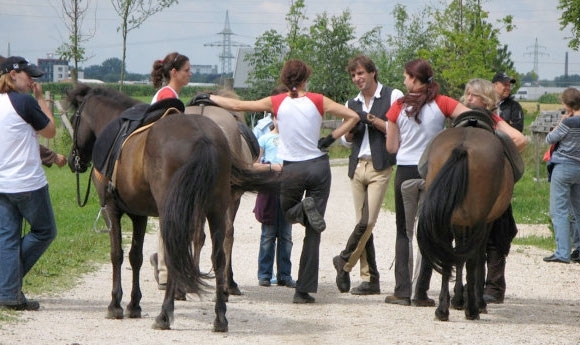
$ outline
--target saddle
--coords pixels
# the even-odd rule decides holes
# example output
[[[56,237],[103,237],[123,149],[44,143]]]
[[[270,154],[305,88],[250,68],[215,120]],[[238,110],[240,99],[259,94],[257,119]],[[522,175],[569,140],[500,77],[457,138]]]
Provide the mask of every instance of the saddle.
[[[455,118],[450,127],[472,127],[484,129],[494,134],[502,143],[504,154],[508,160],[512,168],[514,179],[514,183],[520,180],[523,175],[525,169],[525,165],[517,148],[511,139],[506,133],[494,129],[495,125],[491,116],[491,112],[485,109],[476,109],[474,110],[466,111]],[[430,143],[421,156],[418,166],[419,173],[424,179],[427,173],[427,159],[430,149]]]
[[[256,137],[250,128],[234,114],[229,113],[234,117],[238,123],[238,129],[241,135],[248,145],[252,156],[255,161],[258,158],[260,153],[260,149],[259,144]],[[204,106],[213,106],[220,107],[210,99],[210,95],[206,93],[203,93],[198,95],[189,101],[187,105],[190,106],[202,106],[202,111]]]
[[[146,126],[150,126],[156,121],[168,114],[182,112],[185,110],[184,104],[178,99],[165,99],[151,105],[144,103],[138,104],[126,110],[116,119],[112,121],[106,126],[98,137],[95,142],[93,153],[93,161],[95,168],[109,181],[113,181],[115,164],[119,156],[123,144],[130,135],[137,130]]]
[[[491,116],[491,112],[485,109],[477,108],[473,110],[464,112],[455,118],[451,125],[453,127],[474,127],[484,129],[494,133],[497,138],[502,142],[505,156],[511,164],[514,177],[514,183],[520,180],[526,167],[517,148],[509,136],[505,133],[494,129],[495,125]]]

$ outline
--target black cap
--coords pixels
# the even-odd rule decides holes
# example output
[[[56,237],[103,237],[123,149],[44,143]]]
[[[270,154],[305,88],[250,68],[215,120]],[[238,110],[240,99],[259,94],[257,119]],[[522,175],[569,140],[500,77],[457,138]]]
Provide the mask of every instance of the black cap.
[[[499,82],[505,83],[508,82],[512,84],[516,84],[516,80],[510,77],[506,74],[502,72],[497,72],[494,76],[492,80],[492,83]]]
[[[5,59],[0,65],[0,76],[8,73],[13,70],[18,71],[24,71],[31,77],[35,78],[43,76],[44,72],[40,69],[34,65],[31,65],[25,58],[17,56],[12,56]]]

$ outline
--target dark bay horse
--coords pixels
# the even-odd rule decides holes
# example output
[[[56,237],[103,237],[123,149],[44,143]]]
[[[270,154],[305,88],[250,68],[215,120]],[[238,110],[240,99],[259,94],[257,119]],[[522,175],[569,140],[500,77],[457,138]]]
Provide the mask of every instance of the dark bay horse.
[[[132,269],[132,283],[131,300],[127,307],[128,317],[135,318],[141,317],[139,275],[143,260],[143,243],[148,216],[158,217],[165,246],[169,280],[161,312],[156,319],[154,328],[169,329],[173,316],[175,291],[177,286],[185,286],[190,291],[199,292],[205,276],[199,272],[199,252],[205,238],[204,224],[207,219],[212,242],[212,262],[216,279],[216,316],[214,323],[214,331],[227,331],[225,284],[225,256],[223,243],[228,220],[224,213],[231,205],[232,189],[257,191],[276,189],[279,183],[273,175],[248,170],[243,162],[233,156],[223,130],[207,117],[186,115],[177,110],[153,123],[148,129],[134,132],[125,141],[116,165],[114,186],[96,170],[92,177],[99,195],[100,202],[111,222],[110,236],[113,273],[112,300],[108,307],[108,318],[123,319],[121,276],[123,253],[121,237],[121,217],[126,214],[132,220],[133,234],[129,255],[129,259]],[[107,126],[119,117],[126,109],[138,106],[140,102],[112,89],[91,87],[80,85],[68,93],[69,102],[76,110],[72,120],[74,131],[73,146],[68,164],[74,172],[85,172],[94,155],[95,141],[106,132]]]
[[[195,104],[193,98],[185,109],[185,114],[199,115],[204,116],[214,121],[222,130],[228,140],[229,145],[233,155],[239,158],[242,163],[245,163],[247,168],[251,168],[253,164],[259,156],[259,147],[256,139],[251,131],[246,125],[241,113],[227,111],[221,107]],[[231,206],[226,210],[227,224],[224,246],[226,254],[226,291],[228,295],[240,295],[242,294],[238,286],[233,277],[232,260],[234,236],[234,222],[240,203],[243,191],[238,189],[232,189],[232,193]],[[227,97],[237,98],[233,91],[222,89],[217,91],[217,94]]]
[[[430,146],[426,179],[426,192],[418,223],[417,238],[422,255],[443,276],[438,307],[435,313],[439,320],[448,321],[450,305],[449,282],[453,267],[462,267],[465,263],[467,286],[467,297],[465,313],[467,319],[479,319],[480,306],[484,306],[483,295],[485,251],[492,222],[504,213],[510,203],[514,186],[514,177],[511,165],[504,153],[503,144],[490,130],[472,127],[454,127],[443,131],[435,137]]]

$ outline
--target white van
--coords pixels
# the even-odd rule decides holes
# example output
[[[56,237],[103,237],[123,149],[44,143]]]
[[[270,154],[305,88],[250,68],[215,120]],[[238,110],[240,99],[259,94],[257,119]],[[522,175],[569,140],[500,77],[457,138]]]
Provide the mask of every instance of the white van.
[[[524,88],[520,88],[517,92],[515,96],[516,99],[521,100],[527,100],[528,98],[528,90]]]

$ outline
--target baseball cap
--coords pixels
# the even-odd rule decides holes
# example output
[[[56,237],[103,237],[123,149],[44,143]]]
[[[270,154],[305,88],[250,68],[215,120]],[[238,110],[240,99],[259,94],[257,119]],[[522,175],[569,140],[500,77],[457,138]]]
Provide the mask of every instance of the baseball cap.
[[[43,76],[44,72],[40,69],[34,65],[31,65],[25,58],[17,56],[12,56],[5,59],[0,65],[0,76],[8,73],[13,70],[20,71],[24,71],[31,77],[35,78]]]
[[[516,84],[516,80],[515,79],[510,77],[506,74],[502,72],[497,72],[494,76],[492,80],[492,83],[499,82],[505,83],[508,82],[512,84]]]

